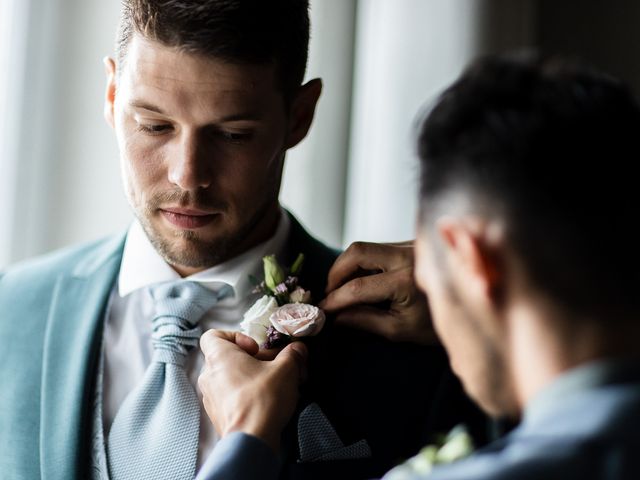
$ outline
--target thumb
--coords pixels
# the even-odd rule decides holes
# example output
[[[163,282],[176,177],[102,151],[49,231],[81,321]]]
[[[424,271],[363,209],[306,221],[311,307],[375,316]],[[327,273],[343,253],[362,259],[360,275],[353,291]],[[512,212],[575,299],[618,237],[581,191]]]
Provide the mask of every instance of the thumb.
[[[302,380],[306,377],[306,365],[308,354],[307,346],[303,343],[298,341],[294,341],[285,347],[276,357],[273,362],[273,367],[282,370],[290,370],[289,376],[295,374]]]

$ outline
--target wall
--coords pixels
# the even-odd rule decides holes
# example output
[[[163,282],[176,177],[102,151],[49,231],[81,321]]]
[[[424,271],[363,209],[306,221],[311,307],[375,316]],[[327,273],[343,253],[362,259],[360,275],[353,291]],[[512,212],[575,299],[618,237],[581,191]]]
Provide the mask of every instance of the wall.
[[[281,200],[305,225],[315,235],[334,246],[342,245],[346,180],[350,134],[354,31],[357,1],[353,0],[318,0],[311,2],[311,20],[312,28],[307,79],[320,77],[323,81],[323,91],[309,135],[300,145],[289,152],[284,175]]]
[[[60,124],[54,159],[56,167],[51,173],[51,198],[48,249],[95,238],[126,228],[132,217],[121,186],[117,146],[114,133],[103,118],[103,98],[106,82],[102,58],[113,55],[115,28],[118,22],[120,1],[111,0],[58,0],[64,2],[65,27],[61,32],[61,46],[57,55],[59,84],[57,93],[56,116]]]
[[[542,50],[552,53],[570,54],[589,62],[614,75],[624,79],[632,85],[637,95],[640,93],[640,22],[640,3],[636,0],[562,0],[540,0],[538,29],[539,43]]]

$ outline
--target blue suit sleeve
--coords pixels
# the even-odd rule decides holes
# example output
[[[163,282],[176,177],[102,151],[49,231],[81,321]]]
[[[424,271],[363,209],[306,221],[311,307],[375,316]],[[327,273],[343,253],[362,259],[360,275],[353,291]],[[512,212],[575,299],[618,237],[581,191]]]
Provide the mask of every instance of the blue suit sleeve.
[[[239,432],[235,432],[228,435],[219,441],[197,475],[196,480],[277,480],[281,467],[279,458],[275,454],[264,442],[253,436]]]

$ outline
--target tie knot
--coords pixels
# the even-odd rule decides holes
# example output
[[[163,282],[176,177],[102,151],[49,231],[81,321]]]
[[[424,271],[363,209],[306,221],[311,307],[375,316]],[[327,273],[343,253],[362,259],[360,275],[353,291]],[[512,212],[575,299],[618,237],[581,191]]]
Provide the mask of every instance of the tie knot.
[[[198,323],[205,313],[223,298],[230,295],[231,289],[229,285],[215,292],[208,289],[196,282],[190,281],[175,282],[159,284],[149,288],[149,292],[154,300],[156,312],[152,322],[152,336],[154,348],[154,360],[163,362],[183,365],[188,351],[197,346],[202,330]]]

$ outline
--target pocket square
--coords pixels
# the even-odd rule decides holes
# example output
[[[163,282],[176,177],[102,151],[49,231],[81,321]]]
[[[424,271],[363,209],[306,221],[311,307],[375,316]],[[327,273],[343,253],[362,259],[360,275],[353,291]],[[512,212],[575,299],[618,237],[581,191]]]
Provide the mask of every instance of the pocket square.
[[[298,422],[298,439],[300,450],[300,462],[306,462],[359,459],[372,457],[371,450],[366,440],[361,440],[353,444],[345,446],[328,419],[316,403],[312,403],[301,412]]]

